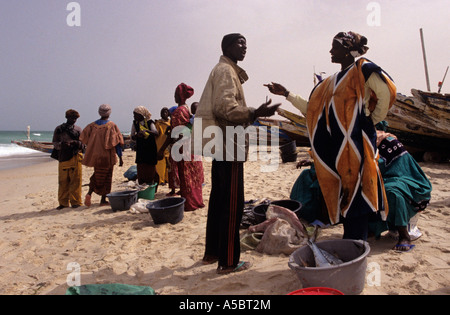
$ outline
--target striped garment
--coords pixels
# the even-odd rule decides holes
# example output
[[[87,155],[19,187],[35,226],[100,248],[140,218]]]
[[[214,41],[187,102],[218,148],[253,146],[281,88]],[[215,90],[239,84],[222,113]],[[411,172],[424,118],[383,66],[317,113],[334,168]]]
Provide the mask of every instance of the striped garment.
[[[314,160],[317,176],[328,210],[330,220],[334,225],[340,221],[340,216],[347,217],[353,217],[379,211],[384,219],[387,215],[388,209],[383,181],[377,164],[378,154],[376,144],[376,131],[370,118],[366,116],[364,100],[366,78],[371,75],[366,72],[377,72],[388,86],[391,93],[390,108],[395,100],[396,88],[390,77],[377,66],[362,57],[349,68],[333,75],[321,82],[312,93],[308,104],[307,119],[308,130],[311,143],[311,154]],[[374,95],[370,102],[369,110],[373,111],[373,104],[377,103]]]

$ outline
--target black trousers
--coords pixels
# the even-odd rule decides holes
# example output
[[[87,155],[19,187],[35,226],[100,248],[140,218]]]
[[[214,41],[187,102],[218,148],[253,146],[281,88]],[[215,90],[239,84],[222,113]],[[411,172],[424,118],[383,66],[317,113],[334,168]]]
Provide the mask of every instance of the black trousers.
[[[365,215],[362,215],[358,217],[352,218],[343,218],[344,234],[342,239],[350,239],[367,241],[368,237],[369,227],[369,214]]]
[[[244,179],[243,162],[212,161],[212,163],[211,177],[212,175],[212,187],[210,195],[206,234],[206,242],[205,255],[218,257],[220,267],[234,267],[238,265],[240,257],[240,242],[239,231],[243,213],[244,205]]]

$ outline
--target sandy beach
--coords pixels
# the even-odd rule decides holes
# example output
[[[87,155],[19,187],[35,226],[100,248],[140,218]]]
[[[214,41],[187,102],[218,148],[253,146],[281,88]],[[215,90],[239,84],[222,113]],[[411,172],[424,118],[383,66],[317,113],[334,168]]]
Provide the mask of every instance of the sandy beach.
[[[109,206],[99,207],[100,196],[93,195],[93,206],[57,211],[57,161],[53,161],[15,169],[0,171],[0,295],[32,295],[65,294],[68,287],[67,279],[71,272],[71,263],[79,264],[81,272],[81,284],[118,283],[152,287],[159,295],[187,295],[285,295],[302,287],[300,283],[288,266],[289,257],[285,255],[271,256],[248,250],[242,254],[242,258],[252,262],[252,268],[243,272],[227,275],[217,275],[215,265],[203,266],[201,260],[203,255],[207,208],[185,214],[183,221],[175,225],[155,225],[149,214],[134,214],[128,211],[114,213]],[[378,263],[382,275],[378,286],[366,286],[363,295],[396,295],[450,294],[450,211],[449,164],[420,163],[433,185],[432,202],[426,211],[420,215],[419,227],[424,235],[415,242],[416,248],[408,253],[397,253],[391,250],[397,241],[385,236],[380,240],[370,239],[371,252],[368,261]],[[291,187],[300,173],[293,163],[281,164],[276,172],[260,173],[260,162],[248,162],[245,166],[245,182],[246,200],[268,198],[274,200],[289,199]],[[134,162],[134,151],[124,151],[124,167],[116,167],[114,172],[113,191],[123,190],[124,173]],[[321,239],[342,238],[342,226],[336,226],[323,231]],[[210,163],[204,162],[205,173],[204,200],[207,206],[210,189]],[[83,184],[87,184],[93,169],[83,168]],[[167,186],[159,188],[156,198],[163,198],[169,190]],[[306,148],[300,148],[299,159],[306,156]],[[83,196],[88,190],[84,185]]]

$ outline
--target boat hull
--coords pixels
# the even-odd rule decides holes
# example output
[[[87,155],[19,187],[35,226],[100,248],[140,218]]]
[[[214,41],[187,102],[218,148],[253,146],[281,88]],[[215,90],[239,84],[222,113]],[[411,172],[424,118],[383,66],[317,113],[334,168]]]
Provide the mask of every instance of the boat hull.
[[[436,93],[428,93],[413,89],[412,96],[397,95],[397,99],[387,116],[386,120],[389,124],[388,131],[396,135],[402,143],[406,145],[410,151],[419,152],[439,152],[444,156],[450,156],[450,96]]]
[[[45,142],[30,140],[25,140],[21,141],[12,141],[10,142],[20,146],[35,150],[42,152],[51,154],[54,148],[53,143],[49,142]]]

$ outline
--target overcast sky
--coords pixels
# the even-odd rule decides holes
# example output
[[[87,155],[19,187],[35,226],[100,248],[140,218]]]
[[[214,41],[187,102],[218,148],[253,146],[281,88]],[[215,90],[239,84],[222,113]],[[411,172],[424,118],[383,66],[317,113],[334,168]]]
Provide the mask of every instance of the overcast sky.
[[[195,95],[188,100],[188,104],[199,100],[209,74],[221,56],[220,43],[225,33],[240,32],[246,36],[248,47],[246,59],[238,64],[247,71],[250,79],[244,86],[248,106],[258,107],[269,94],[263,84],[272,81],[281,83],[293,92],[308,97],[313,87],[313,72],[326,72],[328,76],[339,70],[339,66],[331,63],[329,52],[333,36],[342,31],[354,31],[368,37],[370,49],[366,57],[378,64],[395,79],[399,92],[409,95],[411,88],[426,90],[426,84],[419,29],[423,27],[432,91],[437,91],[437,86],[450,62],[450,0],[388,0],[376,1],[354,0],[92,0],[77,0],[80,10],[69,6],[70,0],[0,0],[0,87],[0,130],[25,130],[28,124],[35,131],[53,130],[57,125],[65,121],[64,114],[67,109],[74,108],[82,114],[77,124],[83,127],[98,118],[97,108],[105,102],[113,107],[111,119],[125,132],[131,128],[133,108],[144,104],[152,113],[154,119],[160,118],[160,108],[175,106],[173,95],[177,85],[183,82],[195,88]],[[289,110],[293,109],[285,99],[273,95],[274,101],[283,103],[283,107]],[[443,86],[443,92],[450,93],[450,75]]]

